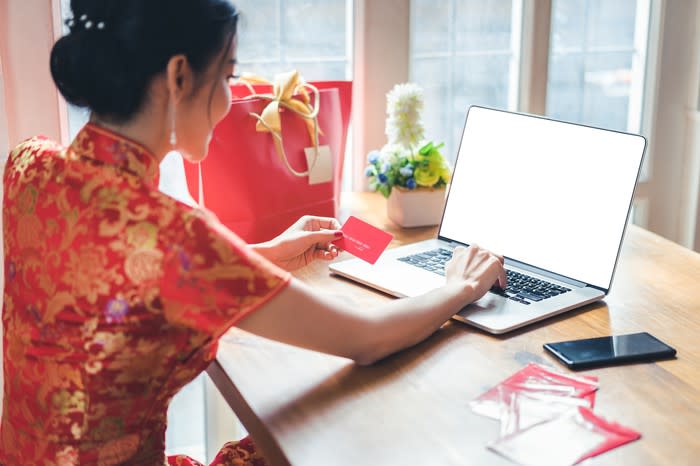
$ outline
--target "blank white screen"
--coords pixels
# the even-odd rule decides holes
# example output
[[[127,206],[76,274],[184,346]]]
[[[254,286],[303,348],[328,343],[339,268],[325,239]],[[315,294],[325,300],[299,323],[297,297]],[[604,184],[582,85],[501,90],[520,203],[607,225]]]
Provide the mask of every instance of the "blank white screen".
[[[641,136],[604,130],[478,107],[470,107],[440,232],[442,237],[468,244],[477,244],[507,257],[603,288],[609,288],[646,142]]]

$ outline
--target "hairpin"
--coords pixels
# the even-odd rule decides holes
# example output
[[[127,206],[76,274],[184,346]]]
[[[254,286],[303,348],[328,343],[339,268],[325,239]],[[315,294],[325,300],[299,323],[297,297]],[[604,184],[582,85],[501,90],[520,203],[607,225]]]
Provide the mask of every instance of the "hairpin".
[[[89,19],[87,14],[82,14],[79,18],[80,22],[84,23],[84,29],[89,30],[95,26],[99,30],[105,30],[106,24],[103,20],[96,23]],[[71,29],[75,27],[76,23],[75,18],[70,18],[65,21],[65,24]]]

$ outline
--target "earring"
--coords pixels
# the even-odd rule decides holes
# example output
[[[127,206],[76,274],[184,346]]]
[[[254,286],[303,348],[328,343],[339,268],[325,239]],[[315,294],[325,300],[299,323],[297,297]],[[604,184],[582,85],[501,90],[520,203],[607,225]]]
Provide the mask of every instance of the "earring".
[[[198,168],[198,203],[199,207],[203,208],[204,206],[203,180],[202,171],[202,167],[201,162],[200,160],[197,164]]]
[[[171,129],[169,141],[170,145],[174,148],[177,143],[176,129],[175,120],[176,122],[175,114],[175,110],[173,105],[171,103],[170,107],[171,127]]]

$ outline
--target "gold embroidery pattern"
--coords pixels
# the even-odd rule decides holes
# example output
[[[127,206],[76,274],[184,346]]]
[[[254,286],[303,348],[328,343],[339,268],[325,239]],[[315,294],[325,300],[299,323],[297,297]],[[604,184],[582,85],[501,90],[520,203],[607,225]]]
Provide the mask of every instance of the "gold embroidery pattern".
[[[0,465],[164,464],[164,439],[167,406],[173,395],[208,366],[215,354],[216,337],[285,286],[290,276],[249,251],[235,235],[224,236],[210,223],[215,220],[194,216],[186,207],[157,192],[158,161],[142,147],[92,124],[84,127],[68,150],[40,137],[24,142],[12,151],[5,168],[3,216],[6,278],[3,311],[5,400],[0,428]]]

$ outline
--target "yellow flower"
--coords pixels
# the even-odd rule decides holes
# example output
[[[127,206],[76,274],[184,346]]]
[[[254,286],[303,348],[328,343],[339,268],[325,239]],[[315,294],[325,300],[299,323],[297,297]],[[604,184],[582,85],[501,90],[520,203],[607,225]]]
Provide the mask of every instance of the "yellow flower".
[[[438,183],[442,179],[446,184],[450,179],[450,171],[439,149],[443,145],[437,146],[430,142],[421,148],[414,157],[414,162],[416,166],[414,174],[416,182],[419,186],[431,187]]]
[[[445,183],[449,183],[451,179],[451,172],[449,167],[445,164],[444,164],[442,168],[441,178]]]
[[[420,167],[415,170],[414,175],[416,182],[419,186],[431,187],[437,183],[440,179],[440,172],[436,170],[433,167],[430,166],[426,167]]]

